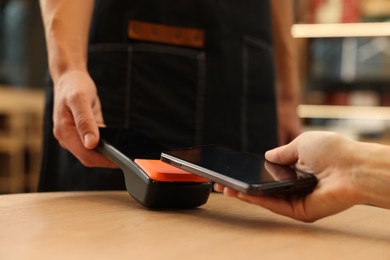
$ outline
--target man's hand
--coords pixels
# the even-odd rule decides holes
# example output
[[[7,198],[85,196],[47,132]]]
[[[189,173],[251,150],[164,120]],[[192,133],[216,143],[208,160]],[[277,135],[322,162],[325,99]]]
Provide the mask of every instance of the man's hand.
[[[54,126],[53,133],[62,147],[68,150],[80,160],[85,166],[94,167],[105,167],[116,168],[117,166],[107,159],[101,154],[94,150],[99,142],[99,134],[98,127],[103,127],[104,125],[100,102],[94,82],[86,72],[78,71],[70,71],[61,76],[54,88],[54,107],[53,118]]]

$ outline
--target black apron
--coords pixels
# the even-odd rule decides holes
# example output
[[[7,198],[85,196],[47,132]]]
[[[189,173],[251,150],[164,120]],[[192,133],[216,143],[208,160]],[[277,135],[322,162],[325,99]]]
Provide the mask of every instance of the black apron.
[[[132,0],[96,0],[90,33],[88,69],[96,84],[101,102],[105,122],[108,127],[129,129],[133,132],[126,140],[134,150],[133,157],[141,157],[158,158],[158,154],[161,149],[182,147],[203,144],[219,144],[243,151],[260,154],[277,145],[276,107],[274,83],[274,70],[270,24],[270,10],[269,1],[249,0],[244,3],[233,0],[167,0],[163,1],[153,0],[136,1]],[[84,190],[125,189],[123,177],[119,170],[88,168],[83,166],[68,152],[60,148],[52,134],[52,86],[48,86],[43,163],[39,190]],[[134,39],[129,36],[129,21],[133,21],[172,28],[196,29],[204,32],[204,44],[200,46],[188,46],[181,44]]]

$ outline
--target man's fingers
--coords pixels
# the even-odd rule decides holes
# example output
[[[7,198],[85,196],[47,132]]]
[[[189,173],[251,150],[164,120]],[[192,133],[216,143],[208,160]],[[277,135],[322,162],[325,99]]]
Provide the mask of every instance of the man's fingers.
[[[69,107],[72,112],[76,128],[85,148],[88,149],[94,149],[97,145],[99,141],[99,133],[97,123],[92,110],[91,105],[89,100],[81,95],[75,96],[70,99],[69,103]]]

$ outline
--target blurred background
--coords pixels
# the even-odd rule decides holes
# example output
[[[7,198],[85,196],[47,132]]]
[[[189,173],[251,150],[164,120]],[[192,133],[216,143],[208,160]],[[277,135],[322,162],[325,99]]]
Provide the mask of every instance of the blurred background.
[[[319,129],[340,132],[355,139],[385,143],[389,143],[389,135],[388,130],[390,115],[389,105],[390,105],[390,0],[297,0],[296,5],[296,22],[292,29],[292,33],[296,41],[299,58],[302,87],[302,103],[299,109],[299,113],[303,120],[306,130]]]
[[[47,76],[46,48],[38,0],[0,0],[0,194],[9,193],[29,192],[36,191],[40,162],[42,131],[42,120],[44,99],[43,90]]]
[[[302,97],[298,112],[304,125],[303,131],[312,130],[327,130],[339,132],[358,140],[390,144],[390,16],[390,0],[293,0],[295,4],[296,21],[291,29],[299,56],[299,64],[302,87]],[[47,61],[43,29],[38,0],[0,0],[0,194],[36,191],[40,167],[44,96],[43,92],[47,79]]]

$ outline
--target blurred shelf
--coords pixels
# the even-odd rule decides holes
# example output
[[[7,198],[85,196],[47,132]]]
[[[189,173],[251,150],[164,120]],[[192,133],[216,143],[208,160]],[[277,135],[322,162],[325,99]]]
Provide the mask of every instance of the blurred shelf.
[[[390,107],[366,106],[345,106],[323,105],[307,105],[303,104],[298,106],[298,113],[301,118],[316,118],[339,119],[346,119],[379,120],[390,120]]]
[[[7,162],[1,162],[9,166],[0,165],[0,193],[17,193],[27,191],[35,191],[37,186],[37,180],[39,172],[42,135],[44,100],[44,95],[43,90],[24,89],[10,86],[4,86],[0,85],[0,117],[2,120],[0,126],[0,154],[1,158],[5,158]]]
[[[390,22],[378,22],[374,23],[349,23],[315,24],[294,24],[291,29],[291,32],[294,38],[318,38],[341,37],[369,37],[390,36]]]

